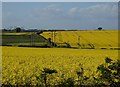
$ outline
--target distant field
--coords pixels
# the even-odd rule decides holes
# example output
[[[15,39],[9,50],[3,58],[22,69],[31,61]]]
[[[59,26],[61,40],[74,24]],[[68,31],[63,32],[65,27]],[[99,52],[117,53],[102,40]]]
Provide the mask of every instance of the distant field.
[[[80,30],[76,31],[58,31],[54,32],[50,31],[51,32],[45,32],[41,34],[44,37],[48,39],[49,38],[51,38],[53,42],[58,43],[56,44],[62,43],[66,43],[70,45],[72,47],[87,48],[118,48],[118,30],[100,30],[102,31],[98,30],[85,30],[83,31]]]
[[[43,32],[43,33],[39,35],[33,32],[26,32],[14,33],[6,32],[1,34],[2,36],[2,45],[23,45],[32,46],[30,45],[42,46],[46,45],[48,41],[46,40],[49,38],[51,38],[51,41],[55,43],[58,46],[56,47],[62,46],[66,46],[78,48],[84,48],[82,49],[86,48],[90,49],[91,48],[118,48],[118,30],[77,30],[75,31],[51,31]]]
[[[54,81],[50,81],[51,84],[58,81],[62,80],[62,76],[64,73],[65,77],[66,78],[73,77],[76,79],[77,79],[76,70],[79,69],[80,69],[80,64],[83,66],[85,74],[86,75],[88,76],[95,75],[95,72],[98,65],[103,64],[106,57],[108,57],[114,60],[115,60],[119,59],[118,54],[118,50],[110,50],[92,49],[78,49],[60,48],[36,48],[10,47],[2,47],[2,83],[5,84],[9,84],[9,83],[13,85],[17,84],[21,84],[22,85],[30,81],[31,85],[36,85],[38,82],[36,76],[38,76],[43,68],[48,68],[57,70],[59,72],[49,77]],[[53,78],[55,79],[52,79]]]
[[[27,33],[24,32],[20,33],[2,33],[2,45],[29,45],[27,46],[32,45],[38,45],[38,46],[45,43],[45,38],[44,38],[41,36],[34,33],[28,33],[30,32]]]

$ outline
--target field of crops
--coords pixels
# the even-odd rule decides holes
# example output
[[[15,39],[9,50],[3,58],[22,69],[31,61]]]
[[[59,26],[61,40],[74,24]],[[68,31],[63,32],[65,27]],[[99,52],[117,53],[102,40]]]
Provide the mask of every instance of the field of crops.
[[[31,32],[33,33],[29,32],[25,32],[15,33],[11,32],[13,33],[8,32],[8,33],[5,32],[1,34],[2,36],[2,45],[17,45],[15,46],[20,45],[25,45],[29,46],[32,45],[36,45],[40,46],[40,45],[45,43],[45,39],[41,36],[36,34],[37,33]]]
[[[11,84],[13,85],[18,84],[23,85],[30,82],[32,85],[36,85],[38,82],[36,76],[39,76],[40,73],[43,68],[48,68],[57,70],[58,73],[54,73],[56,74],[50,76],[49,78],[51,78],[49,82],[52,84],[52,83],[57,82],[61,80],[63,75],[65,76],[65,78],[73,77],[76,79],[77,77],[75,73],[77,69],[80,69],[80,65],[83,66],[85,74],[85,75],[90,76],[96,71],[96,67],[104,62],[105,57],[108,57],[114,60],[117,60],[118,58],[118,50],[105,50],[95,49],[76,49],[58,48],[31,48],[13,47],[2,47],[2,83],[5,84]]]
[[[53,43],[57,44],[57,47],[63,47],[61,46],[67,47],[67,46],[71,47],[80,48],[109,48],[107,49],[115,48],[119,48],[118,45],[118,30],[73,30],[71,31],[51,31],[43,32],[43,33],[39,35],[34,32],[21,32],[17,33],[11,32],[13,33],[7,32],[5,32],[1,34],[2,36],[2,45],[10,45],[15,46],[13,45],[17,46],[21,45],[31,46],[35,45],[33,46],[44,46],[48,45],[48,40],[45,39],[51,38],[51,42],[55,42]]]
[[[70,44],[71,47],[75,47],[86,48],[118,48],[118,30],[100,30],[102,31],[96,30],[92,30],[86,31],[88,30],[81,31],[77,30],[79,31],[58,31],[54,32],[50,31],[49,32],[45,32],[42,34],[40,34],[46,38],[51,38],[53,42],[58,43],[66,43]]]

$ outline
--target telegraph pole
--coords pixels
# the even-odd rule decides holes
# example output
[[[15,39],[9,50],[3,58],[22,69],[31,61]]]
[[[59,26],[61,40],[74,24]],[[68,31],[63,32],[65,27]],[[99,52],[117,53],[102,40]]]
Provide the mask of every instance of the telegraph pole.
[[[53,31],[51,31],[52,33],[52,43],[53,41]]]
[[[78,47],[80,47],[80,36],[78,36]]]
[[[31,36],[31,46],[35,45],[34,44],[34,33],[33,33],[29,36]]]
[[[78,36],[78,43],[80,43],[80,36]]]
[[[32,45],[32,34],[30,35],[31,37],[31,47]]]
[[[57,31],[54,31],[54,46],[55,48],[56,37],[56,33],[55,32]]]

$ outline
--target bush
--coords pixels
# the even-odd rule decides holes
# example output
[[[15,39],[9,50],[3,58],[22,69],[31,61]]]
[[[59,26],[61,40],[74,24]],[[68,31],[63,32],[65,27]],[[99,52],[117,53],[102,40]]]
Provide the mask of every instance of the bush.
[[[108,85],[112,87],[120,87],[120,60],[115,61],[115,62],[111,59],[107,57],[106,56],[105,63],[106,64],[103,64],[97,67],[98,78],[96,78],[96,84],[99,85]]]

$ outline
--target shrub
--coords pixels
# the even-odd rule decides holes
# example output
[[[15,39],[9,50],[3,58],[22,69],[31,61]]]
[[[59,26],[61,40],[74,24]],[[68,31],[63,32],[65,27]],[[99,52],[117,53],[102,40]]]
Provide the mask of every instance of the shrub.
[[[108,85],[112,87],[119,87],[120,85],[120,60],[114,61],[111,59],[107,57],[106,56],[105,63],[106,64],[103,64],[97,67],[98,78],[96,78],[96,84],[99,85]]]

